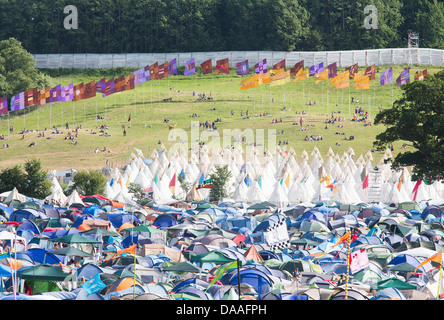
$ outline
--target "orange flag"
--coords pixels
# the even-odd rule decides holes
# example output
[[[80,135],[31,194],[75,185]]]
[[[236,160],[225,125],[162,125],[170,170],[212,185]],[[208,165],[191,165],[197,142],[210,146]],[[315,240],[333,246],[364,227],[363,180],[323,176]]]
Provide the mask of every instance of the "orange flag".
[[[442,263],[442,251],[441,251],[436,254],[424,260],[415,268],[414,273],[416,274],[417,269],[418,269],[422,266],[426,264],[427,262],[431,262],[432,261],[440,264],[441,267]]]
[[[114,254],[111,258],[105,260],[103,261],[108,261],[114,259],[116,256],[121,255],[124,253],[129,253],[133,255],[137,254],[135,250],[137,246],[135,243],[134,245],[130,246],[127,248],[120,250]]]

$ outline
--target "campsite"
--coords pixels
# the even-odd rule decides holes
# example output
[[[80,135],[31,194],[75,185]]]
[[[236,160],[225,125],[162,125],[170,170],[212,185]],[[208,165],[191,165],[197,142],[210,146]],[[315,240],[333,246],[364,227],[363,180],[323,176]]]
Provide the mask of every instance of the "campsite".
[[[346,154],[342,160],[349,165],[343,171],[333,156],[325,164],[326,171],[318,170],[318,161],[323,161],[315,150],[298,165],[292,152],[286,154],[276,149],[263,168],[256,162],[254,151],[245,165],[245,172],[232,156],[228,164],[233,174],[231,188],[235,188],[234,196],[214,203],[205,200],[210,188],[198,188],[200,178],[198,167],[211,169],[212,163],[195,161],[184,162],[179,153],[153,153],[149,166],[142,155],[135,151],[124,168],[112,172],[106,187],[106,194],[82,196],[75,192],[66,198],[56,178],[52,179],[51,205],[44,199],[32,199],[14,190],[1,194],[1,233],[3,253],[0,260],[2,273],[2,298],[74,300],[374,300],[422,300],[435,299],[442,294],[440,266],[443,241],[443,190],[440,183],[418,185],[414,194],[409,193],[411,182],[407,172],[396,172],[381,161],[360,158],[356,163]],[[369,202],[370,193],[362,188],[361,172],[372,172],[377,166],[386,196],[385,201]],[[128,179],[153,187],[152,199],[143,207],[129,197],[125,184]],[[197,182],[187,193],[178,185],[171,189],[171,178],[175,172],[185,174]],[[269,185],[266,197],[257,184],[248,186],[245,182],[246,171],[255,179],[253,172],[263,172],[262,186]],[[294,198],[289,190],[302,187],[314,193],[295,193],[306,198]],[[345,173],[347,178],[343,184],[334,185],[327,179],[338,180]],[[304,174],[291,176],[286,184],[287,175],[293,172]],[[403,181],[399,192],[398,185],[401,174]],[[153,170],[159,179],[154,183]],[[323,201],[312,201],[320,196]]]

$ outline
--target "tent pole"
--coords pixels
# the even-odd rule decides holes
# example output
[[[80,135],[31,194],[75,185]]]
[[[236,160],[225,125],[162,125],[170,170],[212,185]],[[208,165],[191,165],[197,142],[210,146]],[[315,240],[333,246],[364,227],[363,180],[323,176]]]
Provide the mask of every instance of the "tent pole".
[[[442,255],[442,251],[441,249],[441,254],[440,269],[439,278],[437,294],[437,300],[441,299],[440,298],[440,290],[442,279],[442,261],[443,263]]]
[[[238,258],[237,259],[237,267],[238,283],[238,299],[241,300],[241,289],[240,282],[241,284],[240,275],[240,262]]]

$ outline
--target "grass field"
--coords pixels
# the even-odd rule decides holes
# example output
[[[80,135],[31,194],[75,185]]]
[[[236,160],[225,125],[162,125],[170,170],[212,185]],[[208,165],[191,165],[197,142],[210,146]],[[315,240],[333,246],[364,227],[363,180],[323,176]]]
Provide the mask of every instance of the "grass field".
[[[104,98],[99,93],[95,98],[74,102],[48,104],[20,115],[1,116],[0,133],[6,136],[0,144],[9,143],[10,149],[0,149],[0,169],[17,164],[21,164],[30,158],[40,159],[45,169],[49,170],[102,168],[108,159],[111,165],[123,167],[136,146],[148,158],[154,150],[159,148],[159,140],[168,148],[179,143],[179,138],[168,138],[173,132],[187,134],[182,145],[189,150],[191,141],[191,121],[206,122],[221,118],[222,122],[217,124],[219,135],[224,129],[239,130],[252,129],[253,133],[258,129],[265,129],[265,145],[268,140],[268,129],[284,130],[284,134],[275,135],[277,144],[280,140],[289,142],[288,147],[294,148],[298,160],[304,149],[310,155],[315,145],[325,157],[330,147],[340,156],[351,147],[355,150],[356,158],[372,149],[375,136],[385,128],[381,126],[364,126],[362,122],[351,122],[356,105],[369,112],[371,122],[378,111],[378,107],[390,108],[393,101],[401,97],[402,91],[396,87],[396,79],[405,66],[393,66],[394,83],[380,87],[378,73],[369,90],[356,91],[352,85],[350,89],[335,90],[327,80],[315,85],[313,77],[295,84],[293,80],[285,85],[271,87],[265,84],[253,89],[240,90],[239,82],[242,78],[232,69],[229,74],[198,74],[187,77],[180,75],[147,82],[134,90],[121,92]],[[102,78],[100,71],[76,71],[71,74],[53,77],[54,84],[85,83]],[[325,121],[332,113],[336,116],[346,117],[342,128],[337,127],[338,123],[325,129]],[[410,70],[412,79],[415,72],[427,68],[429,75],[438,72],[443,68],[425,66],[415,66]],[[81,124],[76,145],[65,139],[68,132]],[[299,125],[292,125],[302,117],[305,125],[309,124],[309,131],[300,131]],[[213,95],[214,101],[197,101],[198,94]],[[319,135],[323,137],[323,141],[304,141],[304,136]],[[111,136],[100,136],[97,128],[105,123],[108,127],[106,132]],[[347,141],[335,132],[356,136],[354,141]],[[401,151],[402,141],[394,144],[394,155]],[[93,149],[107,147],[111,152],[92,153]],[[127,75],[133,70],[118,70],[114,76]],[[379,161],[383,152],[374,152],[373,157]],[[249,111],[249,119],[243,119],[240,112]],[[51,134],[53,125],[63,133]],[[382,72],[391,66],[378,66],[377,71]],[[283,119],[279,124],[272,124],[272,118]],[[9,134],[8,126],[15,126],[14,134]],[[23,128],[31,131],[23,135],[19,133]],[[177,131],[169,130],[169,125],[175,125]],[[123,136],[123,126],[127,126],[127,135]],[[103,116],[107,120],[97,120],[97,115]],[[67,122],[71,125],[69,131],[64,127]],[[307,105],[310,100],[317,103],[311,106]],[[199,117],[191,118],[192,113],[197,113]],[[360,102],[351,103],[349,97]],[[268,113],[268,116],[260,117],[260,113]],[[31,142],[36,142],[35,147],[29,147]],[[91,130],[95,130],[98,134],[90,134]],[[45,131],[45,137],[37,136]],[[163,123],[167,117],[170,123]],[[131,123],[127,119],[131,113]],[[296,114],[304,111],[304,115]],[[162,101],[170,98],[169,102]]]

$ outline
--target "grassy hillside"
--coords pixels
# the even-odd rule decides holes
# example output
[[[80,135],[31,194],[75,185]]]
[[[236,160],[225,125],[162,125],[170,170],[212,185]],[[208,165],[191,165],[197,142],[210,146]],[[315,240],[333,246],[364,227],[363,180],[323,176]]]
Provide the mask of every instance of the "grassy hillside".
[[[285,85],[272,87],[264,84],[257,88],[241,91],[239,82],[242,78],[233,69],[229,75],[199,74],[186,77],[182,75],[147,82],[133,90],[115,94],[105,98],[98,94],[95,98],[76,102],[52,103],[17,116],[2,116],[0,123],[0,133],[6,136],[0,144],[9,143],[10,149],[0,149],[0,168],[22,163],[32,157],[40,159],[47,170],[102,168],[108,160],[111,165],[124,166],[134,147],[141,149],[147,158],[159,146],[159,141],[169,148],[173,145],[181,145],[189,150],[191,146],[191,121],[212,122],[218,118],[222,119],[217,131],[221,136],[219,145],[224,148],[222,133],[224,129],[238,130],[252,129],[253,133],[258,129],[265,129],[265,145],[268,140],[268,129],[284,130],[283,134],[269,135],[273,139],[290,142],[286,148],[293,147],[297,160],[305,149],[310,154],[316,145],[324,157],[330,147],[341,156],[350,146],[354,149],[356,156],[363,155],[373,148],[374,136],[385,129],[380,126],[364,126],[362,122],[350,121],[357,105],[369,112],[371,122],[381,106],[388,109],[394,100],[398,99],[402,92],[395,83],[380,87],[378,73],[369,90],[356,91],[353,86],[349,89],[336,90],[329,85],[329,81],[315,84],[313,78],[294,84],[293,79]],[[55,84],[84,83],[102,78],[98,71],[87,70],[81,71],[76,70],[68,74],[61,74],[53,78]],[[325,130],[325,120],[331,117],[332,113],[336,117],[345,117],[345,122],[329,125]],[[67,138],[67,133],[80,125],[76,146]],[[303,141],[306,135],[322,135],[323,141]],[[213,95],[214,101],[198,101],[198,94]],[[300,131],[298,122],[302,115],[305,125],[309,125],[309,131]],[[393,66],[394,82],[404,66]],[[109,127],[105,131],[109,136],[100,136],[99,127],[105,124]],[[112,152],[93,153],[93,149],[105,147]],[[417,65],[411,69],[412,79],[414,73],[427,67]],[[114,76],[127,75],[131,70],[118,70]],[[335,133],[344,133],[346,137],[355,136],[355,141],[345,141],[343,136]],[[402,141],[394,145],[394,153],[401,151]],[[249,119],[243,119],[240,112],[249,111]],[[349,103],[349,96],[358,99],[359,103]],[[428,67],[429,75],[441,69]],[[379,160],[382,152],[374,152],[374,157]],[[13,134],[8,133],[9,126],[14,126],[15,130]],[[51,134],[54,125],[61,133]],[[390,66],[379,66],[380,73]],[[30,131],[23,135],[19,133],[24,128]],[[283,121],[276,124],[271,123],[276,118]],[[176,131],[169,129],[169,125],[176,125]],[[122,126],[126,126],[127,133],[124,137]],[[183,136],[171,138],[172,133]],[[310,100],[317,105],[306,105]],[[190,117],[194,113],[199,114],[197,118]],[[97,120],[98,114],[106,120]],[[33,142],[37,142],[33,148],[28,146]],[[68,121],[70,127],[68,131],[65,126]],[[37,137],[44,132],[46,137]],[[168,124],[163,119],[170,119]],[[91,130],[98,132],[91,135]],[[258,116],[265,113],[269,116]],[[168,103],[163,99],[171,99]],[[339,129],[338,124],[344,125]]]

